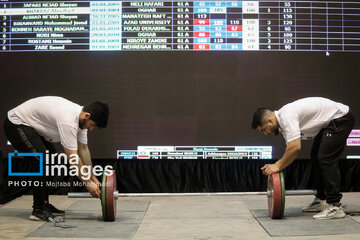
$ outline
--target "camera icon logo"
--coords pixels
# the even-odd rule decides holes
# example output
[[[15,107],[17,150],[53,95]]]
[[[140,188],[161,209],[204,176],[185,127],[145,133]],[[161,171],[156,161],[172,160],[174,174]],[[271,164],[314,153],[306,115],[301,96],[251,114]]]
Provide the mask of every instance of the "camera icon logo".
[[[8,156],[8,176],[43,176],[43,153],[19,153],[19,152],[15,150],[13,153],[9,153]],[[35,157],[39,159],[40,167],[38,172],[13,172],[12,169],[12,161],[14,157]]]

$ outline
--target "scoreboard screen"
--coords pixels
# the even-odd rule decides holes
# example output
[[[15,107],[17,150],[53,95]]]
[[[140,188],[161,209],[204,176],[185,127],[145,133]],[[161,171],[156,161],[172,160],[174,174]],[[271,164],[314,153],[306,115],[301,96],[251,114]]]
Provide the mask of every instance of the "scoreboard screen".
[[[22,1],[0,0],[0,52],[19,51],[202,51],[338,51],[356,52],[360,51],[360,2],[356,1],[223,1],[84,1]]]

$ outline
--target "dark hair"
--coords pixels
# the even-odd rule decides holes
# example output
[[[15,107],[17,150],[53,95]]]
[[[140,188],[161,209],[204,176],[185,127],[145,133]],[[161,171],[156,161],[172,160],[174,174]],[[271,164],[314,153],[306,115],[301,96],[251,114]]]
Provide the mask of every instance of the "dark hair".
[[[109,116],[109,108],[107,103],[105,102],[97,101],[83,107],[83,111],[91,114],[89,119],[94,121],[95,123],[98,128],[104,128],[108,125],[107,124]]]
[[[252,126],[251,124],[252,129],[256,129],[258,126],[262,126],[264,118],[268,111],[270,111],[270,110],[264,107],[260,107],[254,112],[253,117]]]

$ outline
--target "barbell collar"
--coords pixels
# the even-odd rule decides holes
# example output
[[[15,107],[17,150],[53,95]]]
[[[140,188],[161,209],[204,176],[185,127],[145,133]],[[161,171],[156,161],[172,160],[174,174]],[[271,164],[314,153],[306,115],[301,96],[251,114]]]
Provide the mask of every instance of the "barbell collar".
[[[286,197],[288,195],[316,195],[317,191],[311,190],[286,190],[285,193]]]
[[[88,192],[70,192],[67,194],[68,198],[93,198],[91,194]]]

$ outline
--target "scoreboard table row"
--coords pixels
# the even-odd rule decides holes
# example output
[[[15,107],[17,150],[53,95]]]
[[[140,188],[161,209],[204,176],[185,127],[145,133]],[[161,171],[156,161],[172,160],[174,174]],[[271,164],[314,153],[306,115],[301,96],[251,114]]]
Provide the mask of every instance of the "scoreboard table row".
[[[152,51],[221,50],[302,51],[360,51],[360,3],[347,1],[208,1],[42,1],[38,2],[0,1],[0,51],[94,51],[98,50],[105,51],[117,50],[126,51]]]

